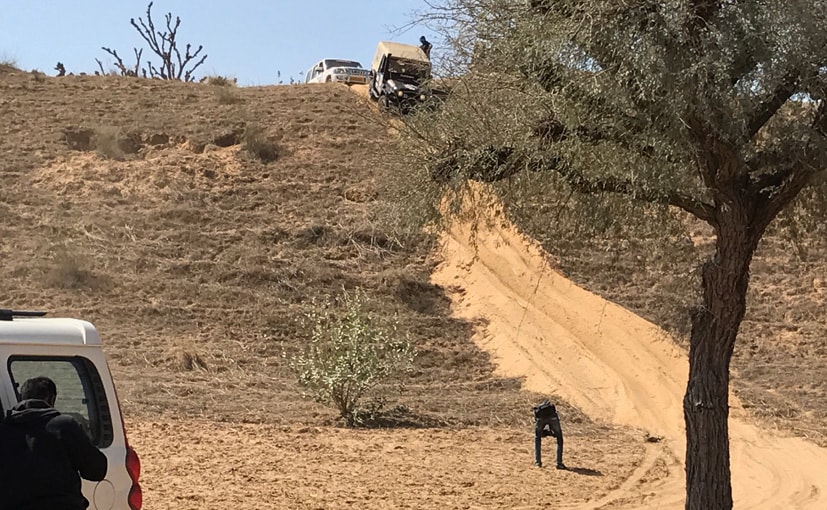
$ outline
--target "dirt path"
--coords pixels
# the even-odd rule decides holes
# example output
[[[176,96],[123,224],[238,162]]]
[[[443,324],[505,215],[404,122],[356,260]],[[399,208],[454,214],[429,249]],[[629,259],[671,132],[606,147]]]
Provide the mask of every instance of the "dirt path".
[[[642,465],[617,489],[609,495],[578,508],[620,507],[642,509],[681,508],[684,494],[683,458],[685,451],[682,398],[689,365],[685,353],[674,346],[660,329],[622,308],[580,288],[549,268],[542,250],[498,216],[488,213],[488,218],[478,219],[475,232],[473,220],[458,222],[444,239],[444,262],[433,276],[435,283],[458,290],[454,296],[456,314],[469,319],[485,318],[488,326],[477,334],[477,343],[493,355],[503,376],[524,376],[526,389],[559,394],[593,418],[642,428],[663,440],[648,451]],[[730,428],[734,499],[738,508],[795,509],[827,509],[827,450],[798,438],[786,438],[751,424],[733,396]]]

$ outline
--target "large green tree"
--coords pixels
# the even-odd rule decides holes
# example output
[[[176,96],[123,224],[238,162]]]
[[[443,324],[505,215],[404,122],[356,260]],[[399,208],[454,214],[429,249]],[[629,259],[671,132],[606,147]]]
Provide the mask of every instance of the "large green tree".
[[[673,0],[447,0],[434,4],[426,16],[445,30],[453,47],[449,60],[458,77],[451,97],[437,113],[426,113],[408,122],[407,147],[416,165],[426,165],[432,178],[442,183],[506,180],[516,175],[553,175],[562,188],[607,200],[625,199],[679,209],[709,224],[715,233],[714,253],[701,265],[701,300],[691,311],[690,368],[684,403],[686,430],[686,509],[700,510],[732,508],[728,428],[729,368],[738,331],[745,313],[751,259],[768,225],[787,207],[824,190],[827,145],[827,3],[819,0],[755,1]]]

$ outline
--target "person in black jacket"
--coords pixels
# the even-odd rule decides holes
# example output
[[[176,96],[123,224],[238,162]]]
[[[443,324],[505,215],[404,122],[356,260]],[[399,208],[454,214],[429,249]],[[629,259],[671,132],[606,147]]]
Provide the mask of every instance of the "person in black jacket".
[[[420,47],[429,59],[430,59],[430,55],[432,47],[432,44],[424,37],[426,36],[421,36],[420,39]]]
[[[24,382],[20,387],[21,401],[8,412],[0,427],[0,479],[4,488],[0,493],[0,510],[84,510],[90,505],[81,493],[81,477],[95,482],[105,479],[108,465],[106,456],[93,445],[79,423],[71,416],[63,415],[53,407],[57,396],[56,384],[48,377],[35,377]]]
[[[551,436],[556,438],[557,442],[556,461],[556,465],[557,469],[564,470],[568,469],[563,462],[563,434],[555,405],[546,400],[533,407],[535,419],[535,437],[534,441],[535,451],[535,465],[542,468],[541,449],[541,442],[543,437]]]

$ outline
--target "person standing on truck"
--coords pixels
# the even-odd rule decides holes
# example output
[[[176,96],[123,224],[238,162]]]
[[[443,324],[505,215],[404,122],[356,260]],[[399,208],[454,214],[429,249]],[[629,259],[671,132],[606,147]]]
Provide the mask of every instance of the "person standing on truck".
[[[533,407],[535,422],[535,436],[534,441],[535,465],[542,468],[541,449],[542,437],[552,436],[557,439],[556,461],[556,468],[560,470],[566,470],[567,468],[563,462],[563,434],[555,405],[550,403],[547,399]]]
[[[420,47],[428,58],[430,59],[430,55],[432,47],[432,44],[428,41],[427,40],[425,36],[424,35],[419,38],[421,44]]]
[[[62,414],[54,408],[57,392],[56,384],[48,377],[35,377],[25,381],[20,388],[21,401],[7,412],[0,426],[0,479],[4,488],[0,495],[0,510],[84,510],[90,505],[81,492],[81,477],[93,481],[103,481],[107,472],[107,457],[95,447],[78,422],[70,416]]]

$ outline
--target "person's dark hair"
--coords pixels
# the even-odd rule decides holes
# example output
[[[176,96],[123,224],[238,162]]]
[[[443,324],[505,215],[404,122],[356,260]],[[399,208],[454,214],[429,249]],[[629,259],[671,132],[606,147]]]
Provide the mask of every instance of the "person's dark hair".
[[[57,389],[55,383],[48,377],[41,376],[39,377],[34,377],[24,381],[20,387],[20,395],[22,400],[35,399],[50,401],[57,396]]]

